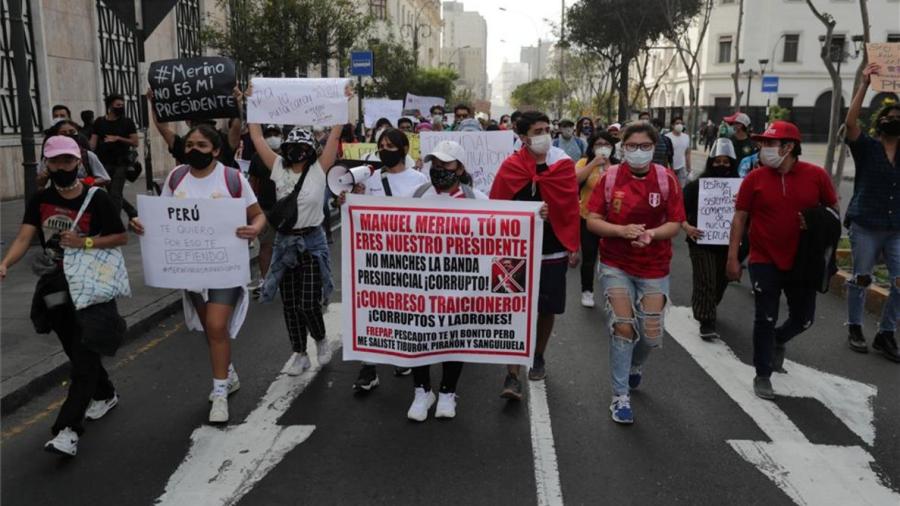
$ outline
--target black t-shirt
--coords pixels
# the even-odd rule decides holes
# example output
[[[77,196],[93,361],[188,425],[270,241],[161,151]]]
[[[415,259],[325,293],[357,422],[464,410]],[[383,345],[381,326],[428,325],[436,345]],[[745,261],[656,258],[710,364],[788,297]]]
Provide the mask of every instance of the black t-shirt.
[[[218,159],[221,163],[227,167],[238,168],[237,164],[234,157],[234,153],[228,141],[228,137],[227,133],[217,129],[221,142],[221,147]],[[185,138],[176,134],[173,144],[169,151],[179,164],[184,164],[185,148]]]
[[[542,250],[542,254],[552,254],[566,251],[565,247],[562,245],[554,231],[549,219],[544,221],[544,226]],[[543,201],[538,184],[534,184],[534,193],[531,182],[524,186],[520,191],[515,194],[513,200],[518,201]],[[549,169],[548,164],[538,164],[536,171],[539,174]]]
[[[101,117],[95,120],[93,127],[93,134],[98,136],[96,149],[96,153],[101,162],[108,167],[121,166],[127,164],[128,154],[132,146],[124,142],[119,141],[113,142],[104,142],[105,135],[113,135],[127,138],[131,135],[137,133],[136,127],[133,121],[127,117],[121,117],[115,120],[110,120],[105,117]]]
[[[742,140],[732,137],[732,141],[737,159],[738,165],[743,158],[750,156],[758,151],[756,144],[750,137]]]
[[[61,255],[62,250],[58,245],[58,235],[62,232],[70,229],[87,194],[88,189],[85,185],[81,196],[71,200],[63,198],[52,185],[36,193],[27,203],[23,223],[38,227],[44,244]],[[97,190],[79,222],[78,231],[81,236],[105,236],[126,232],[124,227],[116,212],[109,194],[104,190]]]
[[[275,183],[271,178],[271,172],[265,165],[258,154],[254,153],[251,160],[248,173],[249,173],[251,185],[257,197],[260,207],[264,210],[268,210],[277,202],[276,193],[276,187]]]

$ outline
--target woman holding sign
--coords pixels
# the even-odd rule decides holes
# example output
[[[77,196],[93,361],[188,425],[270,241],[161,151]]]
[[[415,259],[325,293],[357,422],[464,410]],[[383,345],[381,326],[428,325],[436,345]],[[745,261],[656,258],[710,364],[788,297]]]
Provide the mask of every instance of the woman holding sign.
[[[718,138],[712,147],[703,173],[695,180],[687,184],[684,189],[684,203],[687,220],[681,226],[686,232],[693,273],[692,296],[693,317],[700,322],[700,337],[708,341],[720,337],[716,331],[716,308],[721,301],[729,282],[726,273],[727,245],[699,244],[698,240],[704,236],[697,226],[700,203],[699,201],[701,181],[706,178],[738,178],[738,165],[733,145],[730,139]]]
[[[266,223],[265,217],[248,182],[237,169],[227,168],[217,160],[223,148],[222,139],[218,132],[210,126],[204,124],[191,128],[185,138],[185,165],[180,165],[170,172],[163,187],[162,197],[206,199],[229,198],[241,199],[246,206],[246,223],[235,223],[237,237],[250,241],[261,233]],[[183,307],[188,328],[192,330],[203,330],[207,337],[213,376],[213,388],[208,399],[213,403],[208,417],[211,423],[225,423],[229,419],[228,396],[240,388],[239,380],[231,361],[231,339],[236,337],[245,318],[249,304],[249,291],[243,286],[222,289],[209,289],[201,287],[185,292]],[[144,230],[139,218],[135,218],[130,223],[138,234],[143,234]]]
[[[317,152],[318,145],[311,130],[299,127],[293,128],[280,147],[281,155],[275,153],[264,139],[260,125],[250,123],[249,128],[251,139],[264,165],[270,169],[278,200],[270,213],[271,226],[276,228],[276,236],[271,265],[262,287],[261,302],[270,302],[280,288],[282,297],[284,317],[293,351],[288,371],[289,375],[298,376],[311,367],[307,351],[307,336],[311,334],[317,345],[317,357],[320,367],[329,364],[332,354],[326,335],[323,314],[323,309],[333,289],[329,250],[322,224],[325,220],[323,208],[327,183],[326,174],[336,162],[343,126],[339,124],[332,127],[320,156]],[[348,99],[353,96],[349,88],[345,92]],[[247,92],[248,97],[252,92],[252,87]]]

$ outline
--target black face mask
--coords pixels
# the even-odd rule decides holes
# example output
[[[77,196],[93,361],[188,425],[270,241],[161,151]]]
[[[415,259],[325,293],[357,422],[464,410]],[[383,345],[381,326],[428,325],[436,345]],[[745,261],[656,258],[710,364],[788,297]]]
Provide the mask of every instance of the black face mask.
[[[439,168],[432,167],[430,171],[430,177],[432,185],[438,190],[445,191],[450,189],[459,183],[459,177],[455,171]]]
[[[61,188],[67,188],[73,185],[77,177],[77,170],[68,171],[60,169],[53,171],[49,171],[49,178],[56,187]]]
[[[882,120],[878,122],[877,129],[879,133],[889,136],[900,136],[900,118],[889,118],[886,120]]]
[[[286,146],[282,145],[282,152],[286,161],[291,164],[300,163],[306,161],[310,163],[314,163],[316,159],[316,155],[314,151],[299,144],[291,144]]]
[[[185,153],[184,160],[187,164],[196,169],[201,170],[206,168],[213,162],[214,158],[211,152],[205,153],[195,149],[191,149]]]
[[[404,159],[404,155],[402,151],[398,150],[393,151],[384,149],[378,151],[379,158],[385,167],[393,167],[397,165]]]
[[[729,173],[732,168],[728,165],[711,165],[711,173],[714,175],[724,175]]]
[[[125,107],[115,107],[111,109],[112,113],[119,117],[123,117],[125,114]]]

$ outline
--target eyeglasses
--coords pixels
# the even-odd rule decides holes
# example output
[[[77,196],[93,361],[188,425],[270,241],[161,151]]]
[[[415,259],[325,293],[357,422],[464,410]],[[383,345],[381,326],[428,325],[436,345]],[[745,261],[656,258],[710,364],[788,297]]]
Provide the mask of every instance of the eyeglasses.
[[[637,144],[631,143],[627,143],[623,145],[625,151],[630,152],[634,152],[639,149],[642,151],[652,151],[656,146],[652,143],[645,143]]]

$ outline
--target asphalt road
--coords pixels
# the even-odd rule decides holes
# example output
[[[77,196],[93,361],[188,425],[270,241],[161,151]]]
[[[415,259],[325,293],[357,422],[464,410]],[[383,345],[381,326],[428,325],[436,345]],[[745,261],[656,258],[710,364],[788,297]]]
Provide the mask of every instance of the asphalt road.
[[[292,449],[243,495],[240,505],[321,504],[537,504],[538,495],[528,402],[511,403],[498,398],[504,373],[502,367],[466,364],[460,383],[458,417],[451,421],[430,419],[422,425],[407,421],[405,413],[412,396],[411,378],[393,378],[388,367],[380,367],[382,385],[370,395],[358,396],[350,391],[359,366],[337,359],[321,370],[277,418],[277,426],[314,426],[311,435]],[[668,335],[664,347],[650,357],[641,389],[632,396],[637,423],[629,427],[618,426],[609,419],[608,344],[602,310],[581,308],[577,270],[569,272],[567,312],[558,322],[548,354],[547,396],[563,503],[568,504],[790,504],[797,501],[734,450],[729,440],[769,441],[767,433],[687,351]],[[108,360],[122,402],[102,420],[89,423],[75,459],[64,459],[41,451],[64,391],[61,385],[2,420],[2,501],[5,506],[58,503],[62,497],[68,505],[144,505],[159,499],[190,448],[191,433],[206,422],[210,372],[203,337],[186,332],[179,313]],[[788,358],[810,367],[878,387],[873,403],[875,444],[868,444],[820,401],[809,398],[779,398],[776,403],[812,444],[861,447],[874,458],[874,471],[886,486],[900,489],[900,416],[896,393],[900,388],[900,368],[879,356],[853,354],[844,343],[844,301],[831,294],[820,296],[816,324],[789,347]],[[239,426],[258,405],[291,353],[279,305],[254,305],[233,351],[243,388],[231,399],[231,427]],[[752,297],[745,283],[731,286],[719,311],[723,340],[744,364],[751,362]],[[679,239],[673,264],[671,300],[676,307],[690,304],[690,266],[685,245]]]

